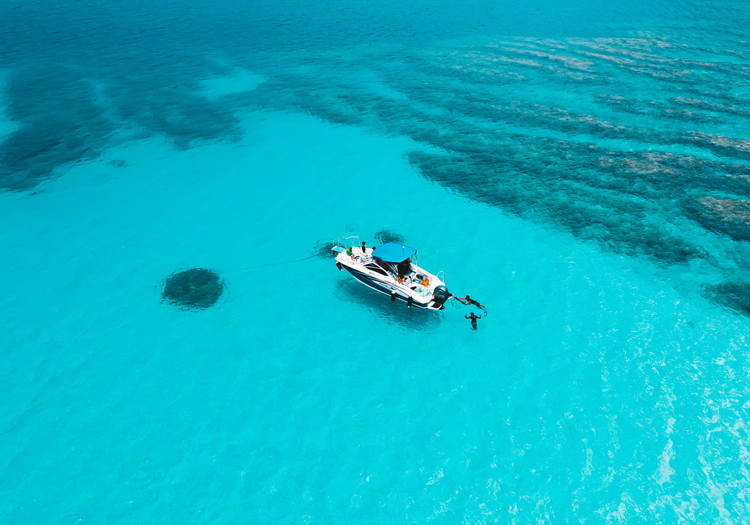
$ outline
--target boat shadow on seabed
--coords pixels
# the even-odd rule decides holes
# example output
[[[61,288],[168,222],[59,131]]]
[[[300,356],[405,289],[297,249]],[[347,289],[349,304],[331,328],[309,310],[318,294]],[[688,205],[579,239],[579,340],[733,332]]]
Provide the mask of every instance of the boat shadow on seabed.
[[[425,328],[437,326],[440,322],[440,317],[433,312],[413,307],[408,307],[401,301],[392,302],[388,296],[373,293],[368,289],[355,281],[348,280],[336,282],[336,297],[346,302],[366,307],[367,309],[390,322],[410,329],[421,330]]]

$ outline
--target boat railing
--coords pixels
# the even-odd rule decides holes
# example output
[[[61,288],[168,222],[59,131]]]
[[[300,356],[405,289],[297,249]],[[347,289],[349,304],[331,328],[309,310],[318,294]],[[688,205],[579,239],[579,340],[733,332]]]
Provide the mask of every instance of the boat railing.
[[[359,236],[338,236],[332,251],[337,254],[347,250],[348,248],[352,248],[359,245]],[[356,243],[352,241],[356,239]]]
[[[344,247],[345,249],[360,245],[359,236],[353,235],[351,236],[338,236],[337,244]],[[356,242],[352,242],[353,239],[356,239]]]

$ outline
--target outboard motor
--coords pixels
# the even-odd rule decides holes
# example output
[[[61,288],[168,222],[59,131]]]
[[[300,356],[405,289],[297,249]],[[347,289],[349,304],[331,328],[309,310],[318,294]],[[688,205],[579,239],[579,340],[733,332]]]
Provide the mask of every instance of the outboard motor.
[[[448,291],[447,286],[441,285],[435,288],[433,293],[434,297],[434,302],[436,306],[441,307],[445,304],[444,303],[453,295]]]

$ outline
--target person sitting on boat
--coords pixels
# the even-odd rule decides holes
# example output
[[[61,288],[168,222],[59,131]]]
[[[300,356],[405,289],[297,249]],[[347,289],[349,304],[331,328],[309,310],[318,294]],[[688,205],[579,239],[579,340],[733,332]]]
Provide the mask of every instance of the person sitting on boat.
[[[480,316],[475,315],[474,312],[471,312],[470,315],[465,315],[465,318],[471,320],[472,329],[477,330],[478,328],[477,323],[477,319],[481,319],[482,318],[481,314]]]
[[[483,309],[485,309],[485,307],[478,302],[470,298],[471,297],[467,294],[464,298],[455,297],[455,299],[465,305],[473,305]]]
[[[346,250],[346,254],[350,256],[353,262],[355,260],[355,256],[353,252],[353,248],[352,247],[348,247]]]
[[[366,242],[363,241],[361,244],[361,249],[362,255],[364,258],[367,254]]]
[[[429,286],[430,282],[429,278],[427,276],[423,275],[417,275],[417,277],[421,286]]]

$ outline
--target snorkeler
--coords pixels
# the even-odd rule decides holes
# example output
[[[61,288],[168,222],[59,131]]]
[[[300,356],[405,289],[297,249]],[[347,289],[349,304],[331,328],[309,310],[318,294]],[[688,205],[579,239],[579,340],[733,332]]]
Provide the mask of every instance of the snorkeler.
[[[473,305],[483,309],[487,309],[485,307],[478,302],[470,298],[471,297],[467,294],[464,298],[455,297],[455,299],[465,305]]]
[[[478,328],[477,323],[477,319],[481,319],[482,317],[483,316],[478,316],[471,312],[470,315],[466,315],[465,318],[471,320],[471,323],[472,329],[477,330]]]

